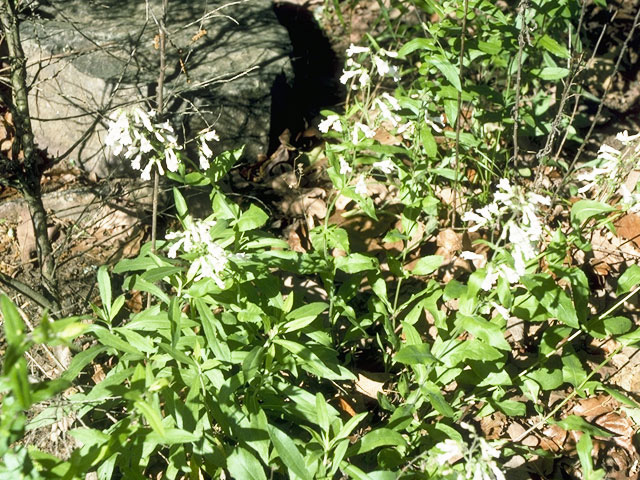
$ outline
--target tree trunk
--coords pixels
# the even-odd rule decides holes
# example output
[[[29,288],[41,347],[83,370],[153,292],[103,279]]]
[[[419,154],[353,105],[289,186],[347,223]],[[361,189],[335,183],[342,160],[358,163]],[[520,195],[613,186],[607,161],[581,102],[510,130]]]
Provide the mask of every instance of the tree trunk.
[[[55,261],[51,244],[47,231],[47,217],[42,200],[40,182],[43,171],[39,156],[36,153],[28,103],[28,95],[26,77],[26,60],[21,43],[17,14],[14,0],[0,0],[0,20],[7,45],[11,70],[12,103],[9,107],[11,111],[16,132],[16,137],[13,144],[12,161],[18,163],[22,160],[23,164],[22,173],[17,180],[16,184],[28,205],[33,223],[39,264],[45,292],[59,310],[57,283],[55,279]],[[53,312],[56,316],[61,312]]]

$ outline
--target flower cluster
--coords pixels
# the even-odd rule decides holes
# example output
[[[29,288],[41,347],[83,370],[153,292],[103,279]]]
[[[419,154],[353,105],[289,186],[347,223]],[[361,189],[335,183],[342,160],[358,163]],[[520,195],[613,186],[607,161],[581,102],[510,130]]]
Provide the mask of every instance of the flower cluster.
[[[508,240],[511,245],[511,255],[513,259],[513,268],[505,264],[495,266],[491,264],[482,286],[483,290],[489,290],[499,276],[504,276],[511,285],[517,282],[521,276],[525,274],[526,263],[537,256],[539,252],[539,244],[544,233],[542,223],[539,216],[541,206],[550,206],[550,198],[531,192],[526,192],[520,187],[511,185],[507,179],[501,179],[492,203],[474,211],[465,212],[461,220],[475,223],[468,231],[472,232],[482,228],[497,227],[505,216],[509,216],[508,220],[502,224],[503,230],[501,240]]]
[[[183,231],[170,233],[165,236],[165,240],[178,240],[171,245],[167,254],[169,258],[175,258],[180,249],[186,254],[196,254],[197,256],[193,261],[187,275],[188,278],[192,278],[196,281],[203,278],[212,278],[220,288],[225,287],[221,275],[224,271],[228,263],[228,256],[224,249],[211,238],[211,230],[217,223],[212,220],[197,220],[190,223],[188,227]]]
[[[352,45],[346,50],[347,59],[346,66],[340,79],[341,83],[345,85],[351,81],[351,88],[355,90],[370,85],[371,81],[370,69],[354,58],[366,53],[366,57],[370,57],[373,65],[378,76],[383,77],[390,74],[397,82],[398,78],[398,71],[397,67],[389,63],[388,58],[395,58],[399,55],[395,52],[380,49],[375,53],[368,47],[358,46]]]
[[[638,168],[637,163],[638,154],[640,154],[640,133],[631,136],[625,131],[617,134],[616,139],[621,142],[624,148],[622,151],[605,144],[601,145],[596,159],[583,167],[575,179],[585,183],[578,189],[578,193],[592,192],[597,199],[606,201],[617,187],[617,193],[621,196],[621,204],[625,210],[633,212],[640,212],[640,194],[632,192],[625,183],[626,178],[630,171]]]
[[[219,141],[220,139],[215,130],[207,130],[200,132],[198,138],[199,162],[201,169],[205,170],[209,169],[210,165],[210,161],[213,156],[213,152],[209,146],[207,142],[215,141]]]
[[[501,455],[496,448],[476,433],[473,427],[462,421],[461,426],[470,432],[472,441],[470,445],[464,442],[448,439],[435,445],[435,449],[438,453],[432,459],[440,469],[440,473],[448,478],[459,480],[504,480],[505,476],[495,460]],[[451,466],[464,458],[463,471],[458,468],[454,470]]]
[[[174,172],[178,170],[180,160],[176,152],[180,150],[174,130],[168,121],[161,123],[153,122],[155,111],[146,112],[136,106],[131,112],[121,111],[117,113],[115,121],[110,122],[105,144],[111,148],[114,155],[120,155],[124,151],[123,156],[131,161],[131,165],[134,170],[141,170],[141,179],[150,180],[152,167],[156,165],[160,174],[164,176],[163,160],[168,170]],[[142,166],[143,159],[147,164]]]

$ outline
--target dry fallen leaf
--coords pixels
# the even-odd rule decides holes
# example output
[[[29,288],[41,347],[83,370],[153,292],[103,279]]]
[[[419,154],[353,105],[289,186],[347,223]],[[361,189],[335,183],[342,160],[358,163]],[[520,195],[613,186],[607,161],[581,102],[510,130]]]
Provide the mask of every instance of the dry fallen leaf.
[[[632,241],[636,246],[640,247],[640,215],[633,213],[622,216],[615,224],[617,235],[627,240]]]
[[[377,399],[377,393],[383,393],[383,387],[385,382],[389,380],[390,375],[382,373],[366,372],[360,372],[355,383],[355,390],[372,399]]]

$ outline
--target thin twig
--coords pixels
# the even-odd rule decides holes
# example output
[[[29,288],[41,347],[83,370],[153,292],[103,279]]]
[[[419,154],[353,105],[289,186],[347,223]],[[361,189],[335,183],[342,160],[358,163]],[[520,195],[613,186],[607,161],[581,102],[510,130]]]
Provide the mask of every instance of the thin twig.
[[[460,89],[457,93],[456,137],[455,146],[454,188],[453,193],[453,206],[451,220],[451,227],[455,228],[458,192],[459,188],[459,155],[460,139],[462,108],[462,92]],[[464,12],[462,22],[461,43],[459,55],[459,80],[461,88],[463,84],[464,55],[465,49],[465,42],[468,8],[468,0],[464,0]]]
[[[513,131],[513,162],[515,166],[517,164],[519,153],[518,138],[519,108],[521,97],[520,86],[521,88],[522,64],[522,58],[526,41],[525,37],[528,37],[528,26],[526,17],[526,13],[529,5],[529,0],[521,0],[519,7],[519,11],[518,16],[520,17],[521,25],[518,40],[517,70],[516,74],[515,93],[515,103],[513,109],[513,118],[514,122]]]

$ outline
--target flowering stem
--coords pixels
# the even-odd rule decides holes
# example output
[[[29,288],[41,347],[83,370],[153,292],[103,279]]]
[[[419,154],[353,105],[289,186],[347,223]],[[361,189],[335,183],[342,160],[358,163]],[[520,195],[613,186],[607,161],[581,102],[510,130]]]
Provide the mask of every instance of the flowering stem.
[[[163,0],[162,5],[162,10],[160,18],[158,22],[158,29],[160,64],[157,83],[157,89],[156,98],[158,118],[162,118],[164,111],[164,85],[166,66],[166,48],[165,27],[168,5],[168,0]],[[152,253],[156,253],[157,224],[158,208],[159,174],[157,167],[154,171],[154,175],[152,201],[152,220],[151,243],[151,249]],[[149,307],[151,302],[151,293],[147,298],[147,307]]]

